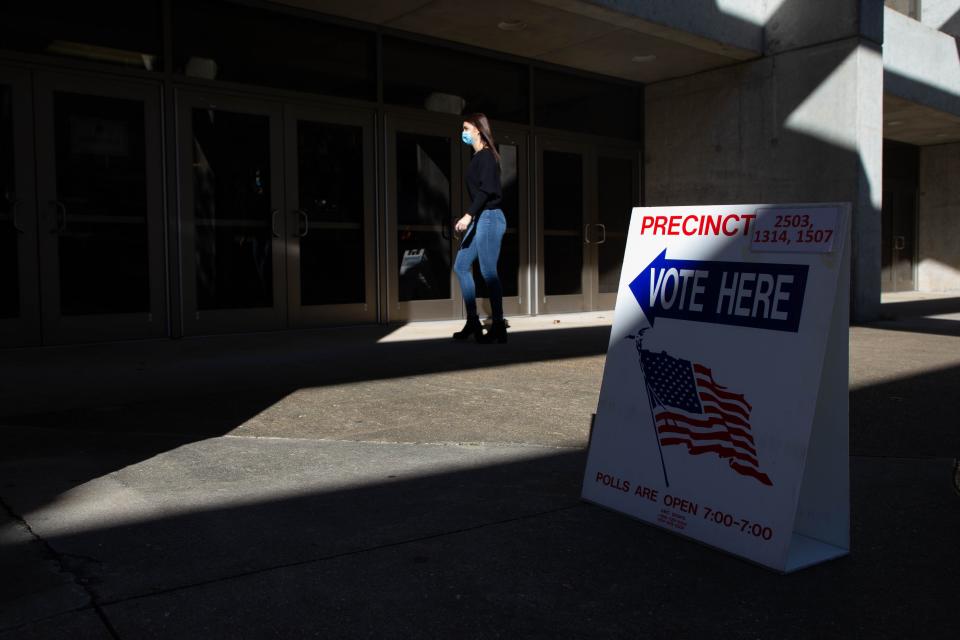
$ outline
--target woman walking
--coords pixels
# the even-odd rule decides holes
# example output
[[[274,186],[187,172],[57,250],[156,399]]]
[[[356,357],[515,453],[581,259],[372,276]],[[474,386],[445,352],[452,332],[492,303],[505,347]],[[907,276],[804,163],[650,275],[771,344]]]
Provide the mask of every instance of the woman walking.
[[[463,235],[454,265],[466,307],[467,320],[462,330],[453,334],[454,339],[465,340],[472,336],[480,343],[507,341],[506,323],[503,317],[502,288],[497,272],[497,265],[503,236],[506,229],[506,220],[500,207],[502,196],[500,173],[500,158],[487,117],[480,112],[467,117],[462,124],[462,141],[473,148],[474,154],[466,172],[466,184],[471,203],[467,211],[455,224],[455,230]],[[473,262],[479,259],[481,275],[485,280],[490,297],[493,323],[489,331],[484,333],[477,313],[475,284],[473,277]]]

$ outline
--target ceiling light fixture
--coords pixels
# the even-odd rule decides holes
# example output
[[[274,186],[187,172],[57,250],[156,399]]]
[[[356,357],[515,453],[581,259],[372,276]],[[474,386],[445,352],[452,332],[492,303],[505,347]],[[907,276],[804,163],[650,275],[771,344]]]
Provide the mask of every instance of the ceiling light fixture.
[[[654,54],[645,54],[643,55],[636,55],[631,58],[632,62],[639,63],[646,63],[655,60],[657,56]]]
[[[505,20],[499,22],[497,26],[501,30],[511,32],[522,31],[528,26],[525,22],[517,20]]]

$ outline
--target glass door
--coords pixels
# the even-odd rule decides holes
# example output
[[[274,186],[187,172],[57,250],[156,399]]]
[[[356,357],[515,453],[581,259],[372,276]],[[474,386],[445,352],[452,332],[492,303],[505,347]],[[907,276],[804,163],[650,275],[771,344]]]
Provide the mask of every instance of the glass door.
[[[30,78],[27,73],[14,70],[0,69],[0,346],[17,346],[39,344],[41,337],[40,331],[36,204],[34,178],[33,129]]]
[[[639,151],[601,148],[596,153],[596,166],[597,204],[590,234],[591,263],[595,265],[592,281],[592,310],[609,310],[615,307],[623,258],[626,246],[627,232],[633,207],[639,206]]]
[[[537,217],[538,239],[537,313],[562,313],[590,310],[591,304],[592,278],[588,245],[591,241],[591,223],[588,202],[592,190],[588,180],[589,155],[587,146],[580,143],[540,138],[537,143],[538,170]]]
[[[457,318],[463,316],[462,301],[451,267],[456,246],[452,231],[454,219],[460,209],[462,175],[460,157],[460,125],[446,125],[389,118],[386,127],[387,149],[387,246],[386,261],[388,272],[387,319],[391,321]]]
[[[282,106],[264,101],[183,92],[178,94],[181,184],[183,313],[184,331],[188,334],[282,328],[286,326],[285,244],[289,215],[284,215],[282,169],[283,159]]]
[[[538,313],[557,313],[614,309],[629,223],[633,206],[639,206],[639,150],[606,146],[594,142],[545,139],[538,142],[538,201],[537,205],[538,247]]]
[[[290,106],[285,111],[286,147],[287,275],[290,325],[295,326],[314,326],[322,323],[376,321],[376,285],[374,192],[373,115],[368,112],[321,110]]]
[[[165,333],[160,123],[158,86],[146,83],[106,81],[75,75],[38,74],[36,124],[39,209],[39,240],[44,341],[50,343],[157,336]]]
[[[502,209],[507,221],[507,227],[501,246],[501,251],[498,263],[498,271],[503,291],[503,306],[505,316],[529,314],[529,279],[530,273],[528,253],[528,179],[527,134],[522,131],[516,131],[494,122],[493,130],[501,160]],[[474,263],[474,275],[478,301],[478,311],[481,317],[490,316],[491,312],[487,288],[479,270],[479,262]],[[472,149],[462,144],[462,171],[465,172],[472,156]],[[464,212],[470,203],[467,190],[463,188],[461,208]]]

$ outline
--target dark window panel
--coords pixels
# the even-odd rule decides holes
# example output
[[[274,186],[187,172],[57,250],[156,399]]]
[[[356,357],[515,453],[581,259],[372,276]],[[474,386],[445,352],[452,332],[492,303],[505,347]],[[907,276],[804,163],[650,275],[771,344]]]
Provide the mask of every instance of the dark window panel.
[[[545,295],[581,294],[582,290],[583,246],[583,160],[580,154],[554,151],[544,151],[543,158],[544,271]]]
[[[641,87],[610,82],[542,69],[536,69],[534,79],[535,92],[534,117],[536,126],[574,131],[625,139],[640,139],[642,130]]]
[[[213,0],[178,0],[174,6],[174,68],[176,72],[190,76],[322,94],[373,100],[376,96],[376,36],[371,32],[322,23],[305,17]]]
[[[135,2],[124,0],[92,0],[81,2],[70,2],[43,0],[0,3],[0,48],[35,53],[62,55],[159,71],[162,46],[162,24],[161,3],[157,0],[142,0]]]
[[[0,318],[14,318],[20,316],[19,261],[19,235],[14,226],[14,208],[17,197],[16,188],[16,165],[13,143],[14,132],[12,88],[8,85],[0,85]]]
[[[443,299],[450,298],[451,236],[449,232],[451,221],[451,159],[449,138],[401,132],[396,135],[399,296],[400,301]]]
[[[389,103],[440,112],[459,114],[483,112],[490,118],[521,123],[528,122],[528,72],[526,66],[393,37],[383,37],[383,52],[384,100]]]
[[[64,216],[59,234],[60,304],[63,315],[149,312],[149,255],[147,225],[147,184],[145,120],[143,101],[56,92],[54,98],[55,159],[57,200],[62,204]]]
[[[297,220],[307,234],[299,238],[301,302],[306,305],[365,303],[364,165],[363,131],[361,127],[301,120],[297,123],[298,201],[304,220]]]
[[[599,288],[600,293],[617,293],[623,257],[626,247],[627,231],[633,206],[639,205],[634,200],[635,163],[632,159],[622,158],[600,157],[598,161],[598,205],[599,221],[604,227],[603,236],[606,241],[598,246]]]
[[[198,108],[193,110],[194,157],[193,168],[196,244],[193,251],[196,264],[197,308],[202,310],[268,307],[273,305],[273,277],[270,144],[270,122],[267,116]]]

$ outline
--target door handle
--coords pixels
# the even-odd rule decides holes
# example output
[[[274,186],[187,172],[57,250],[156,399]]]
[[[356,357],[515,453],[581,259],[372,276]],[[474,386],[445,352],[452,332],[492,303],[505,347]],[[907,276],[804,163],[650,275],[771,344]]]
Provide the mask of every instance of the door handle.
[[[584,229],[584,243],[588,245],[592,243],[591,242],[589,235],[589,229],[591,225],[589,224],[585,224]]]
[[[296,236],[301,238],[306,237],[309,231],[309,219],[307,213],[301,209],[296,209],[295,212],[302,220],[302,232],[298,232]]]
[[[56,227],[50,232],[53,234],[62,234],[66,232],[67,228],[67,210],[65,205],[61,202],[57,200],[51,200],[50,203],[56,208]]]
[[[600,228],[603,233],[602,238],[595,244],[600,245],[605,243],[607,239],[607,234],[605,225],[599,222],[596,226]]]
[[[905,250],[905,236],[895,236],[894,241],[894,250]]]
[[[11,215],[11,219],[12,225],[17,232],[21,234],[25,234],[25,229],[19,225],[18,217],[18,213],[19,207],[22,201],[18,198],[14,198],[10,203]]]
[[[273,209],[271,213],[271,226],[272,234],[274,238],[280,238],[281,234],[277,228],[277,221],[279,210]]]
[[[449,240],[451,237],[451,229],[450,225],[441,225],[441,237],[446,240]]]

